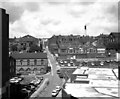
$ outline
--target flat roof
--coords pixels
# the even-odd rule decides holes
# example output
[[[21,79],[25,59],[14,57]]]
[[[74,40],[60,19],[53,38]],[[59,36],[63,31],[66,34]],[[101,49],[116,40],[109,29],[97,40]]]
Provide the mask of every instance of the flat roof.
[[[75,74],[84,74],[82,73],[87,74],[89,73],[87,72],[89,69],[89,67],[81,67],[77,69],[72,73]]]
[[[87,81],[87,80],[91,81],[87,84],[77,83],[66,83],[65,90],[68,94],[70,94],[75,97],[118,97],[118,89],[120,89],[120,87],[118,85],[118,81],[113,72],[112,73],[112,69],[106,68],[89,68],[88,78],[86,79],[81,79],[77,78],[76,80],[80,80],[83,81],[81,80]],[[114,70],[117,72],[117,69]]]

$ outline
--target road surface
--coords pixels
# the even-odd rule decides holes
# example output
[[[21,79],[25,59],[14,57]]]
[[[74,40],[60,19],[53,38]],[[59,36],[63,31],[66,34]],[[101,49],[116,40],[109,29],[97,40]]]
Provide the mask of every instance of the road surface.
[[[64,79],[59,78],[59,77],[56,71],[57,70],[56,61],[54,58],[54,57],[48,50],[47,48],[46,51],[48,55],[49,62],[51,67],[51,72],[48,76],[47,74],[46,77],[47,79],[48,77],[50,82],[47,88],[38,96],[41,97],[51,97],[52,90],[53,91],[56,87],[57,85],[62,86],[64,82]],[[59,94],[59,96],[60,96],[60,95]]]

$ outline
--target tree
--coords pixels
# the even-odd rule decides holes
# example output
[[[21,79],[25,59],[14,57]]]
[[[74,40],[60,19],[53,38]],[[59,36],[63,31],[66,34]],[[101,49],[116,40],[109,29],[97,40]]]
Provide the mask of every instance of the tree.
[[[41,42],[40,45],[40,52],[43,52],[43,46]]]
[[[17,44],[13,44],[15,45],[11,45],[11,51],[17,51]]]
[[[34,44],[33,43],[30,47],[29,53],[30,52],[35,52],[35,51],[39,52],[40,51],[40,47]]]

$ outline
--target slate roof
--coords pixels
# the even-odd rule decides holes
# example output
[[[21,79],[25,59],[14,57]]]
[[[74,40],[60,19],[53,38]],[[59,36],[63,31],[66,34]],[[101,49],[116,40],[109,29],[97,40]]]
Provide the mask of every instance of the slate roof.
[[[37,41],[38,39],[32,36],[28,35],[26,35],[27,36],[23,36],[21,39],[20,37],[20,42],[24,42],[31,41]]]
[[[47,53],[12,53],[11,56],[16,59],[47,59]]]
[[[9,38],[9,42],[14,42],[15,40],[15,38]]]
[[[112,32],[109,34],[115,37],[120,38],[120,32]]]

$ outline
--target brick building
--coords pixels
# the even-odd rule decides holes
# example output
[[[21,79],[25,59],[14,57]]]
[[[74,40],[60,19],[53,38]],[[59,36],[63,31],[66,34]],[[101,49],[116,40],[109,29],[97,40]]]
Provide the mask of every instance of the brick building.
[[[47,54],[45,53],[14,53],[11,55],[16,61],[16,73],[27,74],[35,73],[36,74],[46,73],[48,68],[48,63]]]

